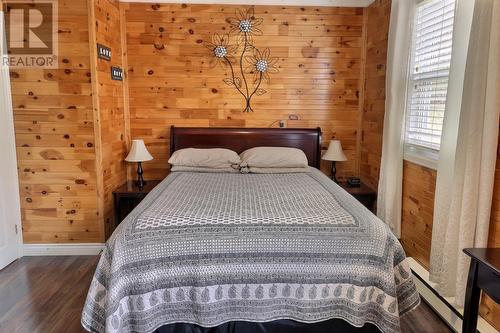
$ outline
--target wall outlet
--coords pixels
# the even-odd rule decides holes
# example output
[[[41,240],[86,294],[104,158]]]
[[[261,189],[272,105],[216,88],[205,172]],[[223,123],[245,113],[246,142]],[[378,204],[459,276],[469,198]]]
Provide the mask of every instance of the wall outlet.
[[[285,126],[285,121],[281,120],[279,122],[279,126],[280,128],[284,128]]]

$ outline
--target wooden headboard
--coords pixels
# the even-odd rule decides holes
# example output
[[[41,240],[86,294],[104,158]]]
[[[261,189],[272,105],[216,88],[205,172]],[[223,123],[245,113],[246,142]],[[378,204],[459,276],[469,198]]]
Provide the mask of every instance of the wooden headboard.
[[[171,126],[170,136],[170,154],[180,149],[187,148],[225,148],[233,150],[239,154],[245,150],[251,148],[261,146],[292,147],[300,149],[305,153],[309,161],[309,165],[318,168],[320,167],[321,132],[321,128],[309,129],[281,128],[236,128],[180,127]]]

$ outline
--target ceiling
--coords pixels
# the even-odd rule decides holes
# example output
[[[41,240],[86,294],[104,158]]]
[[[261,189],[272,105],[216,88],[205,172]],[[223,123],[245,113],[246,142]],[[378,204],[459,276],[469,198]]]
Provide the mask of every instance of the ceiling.
[[[205,0],[157,0],[153,1],[149,0],[119,0],[122,2],[134,2],[157,3],[176,3],[199,4],[205,4],[250,5],[273,5],[296,6],[324,6],[333,7],[337,6],[342,7],[365,7],[371,4],[375,0],[217,0],[213,1]]]

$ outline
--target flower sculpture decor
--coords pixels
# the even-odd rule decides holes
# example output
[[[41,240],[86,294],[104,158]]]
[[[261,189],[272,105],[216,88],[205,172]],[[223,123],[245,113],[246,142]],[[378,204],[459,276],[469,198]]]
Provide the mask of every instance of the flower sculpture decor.
[[[212,37],[212,42],[206,42],[205,45],[212,53],[212,58],[210,62],[210,67],[213,68],[219,65],[225,68],[229,68],[231,73],[231,77],[224,79],[223,82],[235,88],[244,98],[246,102],[243,112],[253,112],[251,105],[251,100],[254,95],[260,96],[265,94],[267,91],[260,87],[263,80],[269,83],[270,79],[269,74],[278,72],[276,65],[279,59],[275,57],[270,57],[270,52],[269,47],[261,51],[253,45],[253,36],[260,36],[263,32],[257,27],[263,23],[263,18],[255,18],[253,8],[250,8],[246,11],[237,11],[235,18],[228,18],[227,21],[230,25],[231,29],[229,34],[220,35],[216,33]],[[237,41],[234,46],[229,42],[230,36],[237,34]],[[241,77],[236,74],[235,67],[239,64],[239,71]],[[250,83],[245,75],[253,75],[253,79]],[[241,49],[238,61],[235,54]]]

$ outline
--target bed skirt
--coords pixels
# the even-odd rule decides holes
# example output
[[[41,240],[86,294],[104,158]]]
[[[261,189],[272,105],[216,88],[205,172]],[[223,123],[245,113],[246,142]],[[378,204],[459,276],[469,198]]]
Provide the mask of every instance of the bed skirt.
[[[302,323],[291,320],[279,320],[263,323],[259,323],[239,321],[225,323],[215,327],[206,328],[194,324],[180,323],[166,325],[159,328],[153,333],[329,333],[333,332],[352,333],[380,333],[376,326],[369,324],[365,324],[362,328],[355,327],[343,320],[339,319],[332,319],[316,323]]]

